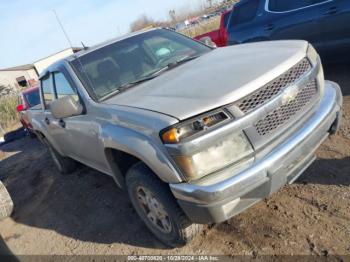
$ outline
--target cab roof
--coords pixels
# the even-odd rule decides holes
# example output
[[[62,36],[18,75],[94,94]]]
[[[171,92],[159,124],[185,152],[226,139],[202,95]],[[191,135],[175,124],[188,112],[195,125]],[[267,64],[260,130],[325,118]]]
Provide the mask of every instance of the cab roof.
[[[80,51],[66,58],[65,59],[70,62],[75,60],[76,59],[94,51],[109,45],[129,38],[135,36],[148,32],[158,30],[162,28],[154,28],[150,29],[142,30],[130,33],[127,34],[119,37],[113,38],[96,45]]]
[[[47,68],[40,74],[39,79],[43,78],[48,72],[56,71],[54,70],[60,65],[66,62],[71,62],[85,55],[102,48],[109,45],[129,38],[135,36],[143,34],[148,32],[163,29],[161,28],[153,28],[151,29],[142,30],[126,34],[122,36],[110,39],[94,46],[84,49],[80,51],[58,61],[54,63]]]

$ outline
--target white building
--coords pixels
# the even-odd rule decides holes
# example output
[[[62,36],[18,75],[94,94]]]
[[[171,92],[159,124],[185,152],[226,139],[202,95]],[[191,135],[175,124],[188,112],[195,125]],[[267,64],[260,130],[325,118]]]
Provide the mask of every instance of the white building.
[[[44,71],[44,69],[48,67],[55,62],[66,57],[70,56],[75,53],[81,50],[81,48],[77,48],[75,47],[73,48],[69,48],[56,53],[49,56],[41,59],[33,63],[39,75]]]
[[[32,64],[25,65],[8,68],[0,69],[0,95],[5,95],[9,93],[16,93],[20,90],[27,87],[32,87],[37,85],[38,77],[43,71],[44,69],[48,67],[55,62],[59,60],[69,56],[81,50],[81,48],[68,48],[44,58],[37,61]]]
[[[5,69],[0,69],[0,94],[3,95],[14,92],[17,92],[22,89],[26,87],[35,86],[37,82],[38,76],[35,68],[33,64],[24,65]]]

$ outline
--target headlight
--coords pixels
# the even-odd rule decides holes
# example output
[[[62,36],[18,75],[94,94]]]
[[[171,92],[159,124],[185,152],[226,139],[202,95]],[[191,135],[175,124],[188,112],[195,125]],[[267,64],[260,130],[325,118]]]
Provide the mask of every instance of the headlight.
[[[162,141],[166,144],[173,144],[178,143],[187,138],[197,134],[203,132],[220,124],[225,121],[230,119],[229,115],[223,111],[219,111],[195,118],[170,128],[161,133]]]
[[[206,149],[196,153],[190,156],[173,156],[175,160],[185,174],[189,180],[194,180],[210,174],[223,168],[238,162],[241,160],[253,157],[253,150],[249,142],[246,137],[243,133],[236,133],[238,134],[233,134],[223,139],[221,139],[212,146]]]
[[[164,144],[171,144],[172,149],[176,149],[172,153],[172,157],[189,180],[195,180],[241,161],[253,158],[253,148],[245,135],[242,131],[230,134],[223,137],[219,137],[212,143],[206,147],[202,146],[199,148],[183,151],[187,145],[191,145],[192,139],[209,132],[213,129],[224,124],[228,121],[232,120],[231,116],[223,110],[217,110],[195,118],[188,120],[162,131],[160,135]]]

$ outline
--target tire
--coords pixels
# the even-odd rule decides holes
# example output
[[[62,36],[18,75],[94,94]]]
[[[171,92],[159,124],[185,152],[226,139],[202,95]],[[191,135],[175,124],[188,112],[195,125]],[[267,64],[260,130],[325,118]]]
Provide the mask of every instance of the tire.
[[[0,216],[0,220],[4,219],[12,214],[13,208],[14,205],[11,197],[6,188],[2,183],[0,180],[0,211],[1,209]],[[0,252],[2,251],[0,248]]]
[[[172,247],[182,247],[188,243],[203,230],[203,225],[195,224],[191,222],[182,210],[171,193],[168,185],[157,178],[155,174],[143,163],[138,163],[129,170],[126,176],[126,185],[128,193],[135,210],[152,233],[162,242],[166,245]],[[163,219],[165,222],[164,224],[158,220],[160,225],[156,226],[152,220],[155,221],[154,216],[150,215],[159,211],[167,216]],[[146,202],[156,202],[151,204],[151,206],[156,207],[156,212],[151,211],[151,209],[148,209],[149,205],[143,204]],[[147,201],[145,200],[151,193],[151,201]],[[146,209],[150,210],[148,215],[146,210]]]
[[[57,169],[61,174],[66,175],[71,173],[75,171],[77,167],[77,162],[69,158],[61,156],[45,139],[45,143],[47,146],[48,150],[55,165]]]

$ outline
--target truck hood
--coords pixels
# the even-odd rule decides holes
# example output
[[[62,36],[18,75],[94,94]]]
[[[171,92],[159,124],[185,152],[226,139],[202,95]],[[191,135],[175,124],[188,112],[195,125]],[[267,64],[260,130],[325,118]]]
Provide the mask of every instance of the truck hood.
[[[128,106],[159,112],[182,120],[236,101],[265,85],[283,73],[303,59],[306,55],[308,43],[304,41],[275,41],[273,42],[264,42],[240,45],[216,49],[194,60],[166,72],[154,79],[139,85],[113,97],[103,102],[104,104]]]

